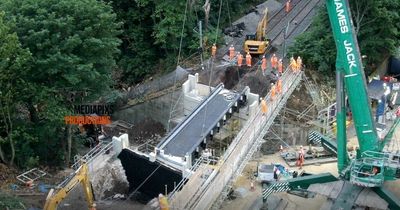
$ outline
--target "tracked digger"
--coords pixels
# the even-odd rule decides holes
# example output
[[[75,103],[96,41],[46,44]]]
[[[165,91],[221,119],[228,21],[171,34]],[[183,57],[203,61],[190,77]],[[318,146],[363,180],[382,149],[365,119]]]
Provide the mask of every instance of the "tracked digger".
[[[268,17],[268,8],[266,8],[263,13],[263,15],[261,19],[258,24],[255,34],[246,35],[244,46],[245,53],[249,53],[253,55],[260,55],[265,54],[266,51],[270,43],[270,40],[266,38],[266,33]]]

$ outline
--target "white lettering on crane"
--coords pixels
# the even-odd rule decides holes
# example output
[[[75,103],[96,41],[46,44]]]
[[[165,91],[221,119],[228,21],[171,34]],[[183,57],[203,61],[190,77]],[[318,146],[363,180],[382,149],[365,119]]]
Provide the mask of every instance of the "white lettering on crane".
[[[344,14],[343,3],[342,4],[341,0],[335,0],[336,11],[340,28],[341,32],[341,33],[345,33],[349,31],[346,18]]]
[[[352,43],[347,40],[346,41],[345,39],[344,44],[346,51],[346,55],[348,64],[350,69],[354,67],[357,67],[356,60],[355,62],[356,57],[354,53],[354,49],[352,45]]]

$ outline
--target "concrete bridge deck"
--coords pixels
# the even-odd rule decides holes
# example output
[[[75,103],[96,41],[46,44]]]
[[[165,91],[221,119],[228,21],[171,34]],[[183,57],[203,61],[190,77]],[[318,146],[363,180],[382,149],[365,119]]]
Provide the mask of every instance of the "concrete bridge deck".
[[[221,84],[215,88],[207,99],[203,100],[195,110],[179,124],[158,144],[157,149],[164,150],[164,154],[172,155],[174,156],[183,157],[188,154],[192,153],[207,136],[211,131],[231,108],[237,103],[241,96],[239,93],[232,92],[224,89],[222,84]]]
[[[263,137],[267,132],[280,110],[299,83],[303,74],[300,70],[295,72],[287,69],[281,77],[282,81],[282,93],[276,95],[273,99],[270,92],[266,97],[268,107],[268,111],[263,115],[260,110],[259,105],[257,111],[250,117],[246,124],[234,139],[225,153],[220,159],[217,165],[211,170],[197,170],[190,176],[184,177],[189,180],[193,177],[208,177],[205,179],[196,179],[189,182],[180,189],[175,190],[169,195],[169,199],[172,209],[209,209],[213,207],[217,209],[221,203],[226,197],[234,181],[241,173],[248,161],[261,144]],[[183,194],[178,191],[188,191],[194,191]],[[189,194],[194,196],[187,197]]]

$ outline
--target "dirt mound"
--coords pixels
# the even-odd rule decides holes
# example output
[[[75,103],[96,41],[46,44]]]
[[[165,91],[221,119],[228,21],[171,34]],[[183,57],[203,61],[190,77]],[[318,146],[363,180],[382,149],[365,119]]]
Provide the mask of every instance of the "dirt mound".
[[[91,177],[92,184],[94,191],[96,197],[102,199],[111,197],[117,194],[126,194],[128,191],[129,185],[126,179],[125,173],[123,168],[119,160],[114,161],[106,164],[100,171],[96,171],[96,173],[92,173],[92,179]]]
[[[135,145],[142,144],[148,141],[149,140],[158,139],[165,134],[166,131],[162,123],[161,123],[150,118],[146,118],[146,119],[134,125],[128,132],[130,143]]]
[[[146,118],[134,125],[128,123],[130,127],[122,127],[117,124],[113,124],[105,126],[104,129],[107,135],[112,136],[118,136],[124,133],[128,133],[130,145],[139,145],[149,141],[150,140],[154,141],[158,140],[165,134],[166,130],[163,124],[151,118]],[[125,121],[119,120],[119,124],[124,124]]]
[[[220,75],[220,79],[223,83],[225,88],[230,89],[234,88],[239,81],[242,76],[248,72],[243,68],[239,68],[235,66],[231,66],[227,68],[224,74]]]

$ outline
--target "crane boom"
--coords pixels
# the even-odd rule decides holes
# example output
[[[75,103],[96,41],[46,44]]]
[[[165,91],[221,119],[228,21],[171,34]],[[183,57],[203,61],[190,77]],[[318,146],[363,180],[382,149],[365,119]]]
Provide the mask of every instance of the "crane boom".
[[[339,66],[343,71],[344,75],[344,81],[349,103],[353,116],[354,124],[360,147],[360,153],[367,151],[378,151],[378,138],[374,122],[373,121],[371,108],[366,86],[366,79],[362,64],[360,52],[354,30],[347,0],[326,0],[327,8],[337,49],[337,54]]]

